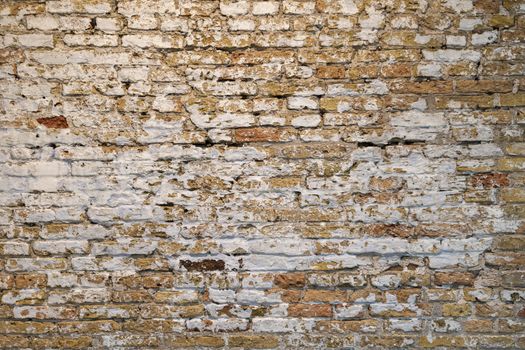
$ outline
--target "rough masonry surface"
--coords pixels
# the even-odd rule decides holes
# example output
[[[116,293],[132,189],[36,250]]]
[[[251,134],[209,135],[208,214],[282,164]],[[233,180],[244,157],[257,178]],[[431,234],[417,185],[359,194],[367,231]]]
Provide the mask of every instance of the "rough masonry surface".
[[[0,349],[318,349],[525,348],[525,2],[521,0],[242,0],[3,0],[0,4]]]

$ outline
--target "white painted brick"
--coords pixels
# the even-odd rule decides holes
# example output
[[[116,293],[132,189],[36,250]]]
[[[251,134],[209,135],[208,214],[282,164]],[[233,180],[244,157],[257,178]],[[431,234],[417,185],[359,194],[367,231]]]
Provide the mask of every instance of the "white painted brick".
[[[252,4],[253,8],[252,9],[252,13],[255,15],[272,15],[276,14],[279,10],[279,3],[275,1],[257,1]]]
[[[235,16],[247,14],[250,6],[249,2],[244,0],[238,1],[221,0],[220,3],[220,13],[226,16]]]

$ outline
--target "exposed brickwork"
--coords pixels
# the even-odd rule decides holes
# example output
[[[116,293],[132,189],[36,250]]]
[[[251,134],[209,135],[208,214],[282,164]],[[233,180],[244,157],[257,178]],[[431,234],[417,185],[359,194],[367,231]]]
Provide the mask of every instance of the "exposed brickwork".
[[[37,122],[49,128],[67,128],[68,124],[66,118],[63,116],[58,116],[56,117],[39,118],[38,117]]]
[[[525,2],[518,0],[7,0],[0,2],[0,303],[0,349],[161,349],[188,348],[260,349],[525,348]]]

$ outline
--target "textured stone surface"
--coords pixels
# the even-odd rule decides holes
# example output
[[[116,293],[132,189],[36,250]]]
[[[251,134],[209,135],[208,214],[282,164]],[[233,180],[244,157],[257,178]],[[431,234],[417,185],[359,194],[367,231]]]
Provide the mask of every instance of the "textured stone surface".
[[[525,2],[516,0],[4,0],[0,5],[0,349],[155,349],[187,348],[264,349],[525,348]]]

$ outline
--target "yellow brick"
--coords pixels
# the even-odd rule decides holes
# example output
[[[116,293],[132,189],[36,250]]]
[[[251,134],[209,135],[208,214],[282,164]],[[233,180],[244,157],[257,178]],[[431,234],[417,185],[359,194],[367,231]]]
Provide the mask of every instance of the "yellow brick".
[[[265,349],[274,348],[278,347],[279,343],[279,339],[277,336],[269,335],[232,335],[228,337],[228,346],[233,347],[241,347],[247,349]]]
[[[472,313],[470,304],[444,304],[442,307],[442,312],[443,316],[448,317],[458,317],[467,316],[471,314]]]
[[[512,157],[508,158],[502,158],[498,160],[496,169],[500,171],[520,171],[525,170],[525,157]]]
[[[504,189],[500,189],[500,197],[501,201],[508,203],[525,203],[525,188],[502,188]]]

